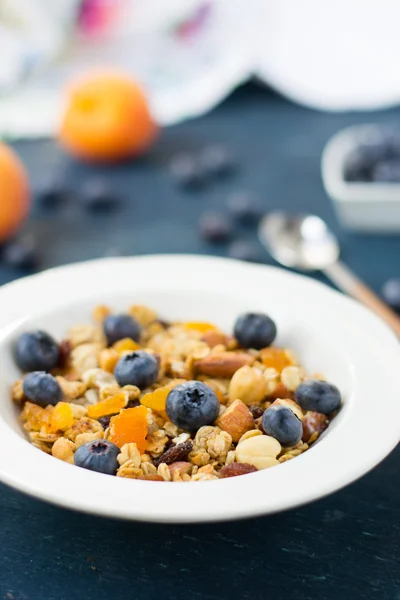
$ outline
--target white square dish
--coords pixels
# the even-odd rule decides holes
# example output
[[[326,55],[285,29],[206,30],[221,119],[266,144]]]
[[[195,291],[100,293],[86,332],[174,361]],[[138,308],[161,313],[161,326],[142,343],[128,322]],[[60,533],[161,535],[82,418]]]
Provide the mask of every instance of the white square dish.
[[[345,180],[344,171],[346,160],[354,149],[361,145],[372,145],[382,139],[382,128],[377,125],[362,125],[347,128],[334,135],[327,144],[323,152],[321,164],[323,181],[326,192],[332,199],[339,218],[344,226],[351,229],[373,233],[395,233],[400,231],[400,184],[395,183],[361,182],[349,182]]]
[[[314,280],[280,269],[217,258],[188,256],[148,256],[150,257],[106,259],[62,267],[12,283],[0,289],[1,314],[0,319],[0,480],[20,490],[65,507],[105,516],[156,522],[191,522],[216,521],[248,517],[281,511],[324,496],[348,484],[365,473],[386,456],[399,440],[400,407],[397,396],[400,347],[395,337],[379,319],[360,305]],[[13,344],[19,332],[41,326],[60,339],[69,326],[88,319],[92,306],[104,302],[120,309],[131,303],[144,303],[155,308],[166,319],[199,319],[213,322],[229,333],[238,314],[249,310],[266,312],[275,319],[278,329],[277,343],[293,348],[309,371],[321,371],[340,388],[343,396],[343,407],[319,442],[305,453],[293,460],[246,476],[194,484],[141,481],[108,476],[67,464],[39,451],[26,439],[10,396],[10,386],[19,375],[12,353]]]

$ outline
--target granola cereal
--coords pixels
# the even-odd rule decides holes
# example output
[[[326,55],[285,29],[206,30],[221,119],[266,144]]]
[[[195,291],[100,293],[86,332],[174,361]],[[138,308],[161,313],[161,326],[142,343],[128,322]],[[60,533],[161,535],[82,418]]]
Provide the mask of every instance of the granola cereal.
[[[20,409],[21,420],[32,445],[55,458],[88,469],[129,479],[171,482],[209,481],[252,473],[290,460],[307,451],[329,426],[341,404],[340,391],[321,376],[307,374],[290,348],[279,348],[271,345],[277,330],[271,319],[259,313],[247,313],[238,317],[233,336],[206,322],[166,322],[150,307],[133,304],[124,315],[116,315],[106,306],[99,306],[93,310],[93,323],[73,325],[58,345],[59,361],[50,365],[47,372],[36,369],[22,375],[12,386],[10,397]],[[112,319],[113,340],[105,334],[111,330],[108,319]],[[35,331],[32,335],[31,349],[35,347]],[[29,364],[34,364],[36,356],[29,356]]]

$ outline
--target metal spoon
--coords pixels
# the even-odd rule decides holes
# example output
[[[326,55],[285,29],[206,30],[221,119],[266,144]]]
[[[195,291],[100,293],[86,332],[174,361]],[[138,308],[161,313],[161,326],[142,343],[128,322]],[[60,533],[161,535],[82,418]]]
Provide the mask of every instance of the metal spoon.
[[[272,256],[282,265],[306,271],[320,270],[340,289],[358,300],[377,313],[395,332],[400,338],[400,317],[394,312],[345,265],[339,260],[340,248],[336,238],[322,219],[314,215],[292,215],[282,212],[274,212],[264,217],[260,223],[258,233],[261,242]]]

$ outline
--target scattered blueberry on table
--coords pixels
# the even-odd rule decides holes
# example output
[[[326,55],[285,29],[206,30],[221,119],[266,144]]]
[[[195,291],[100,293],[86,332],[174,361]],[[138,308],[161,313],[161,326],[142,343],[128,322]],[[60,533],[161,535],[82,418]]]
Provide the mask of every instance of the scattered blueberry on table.
[[[400,278],[392,278],[385,283],[382,289],[382,294],[386,302],[395,310],[400,312]]]
[[[46,209],[59,209],[64,203],[68,201],[70,197],[70,193],[61,175],[57,174],[48,176],[41,181],[37,186],[36,191],[36,196],[40,204]]]
[[[207,385],[199,381],[189,381],[175,387],[169,392],[166,403],[166,412],[173,423],[179,427],[187,431],[194,431],[205,425],[209,425],[213,423],[219,414],[220,403],[214,391]]]
[[[80,201],[86,210],[94,212],[107,212],[116,208],[119,203],[119,199],[116,194],[116,193],[108,184],[105,180],[98,178],[95,178],[85,181],[80,191]]]
[[[3,249],[1,255],[2,262],[7,266],[20,269],[33,269],[38,265],[39,259],[36,245],[33,239],[26,237],[21,237],[11,241]]]
[[[233,226],[228,216],[222,213],[210,211],[202,214],[199,221],[199,228],[200,236],[205,240],[213,242],[223,242],[229,240],[233,234]]]
[[[109,344],[112,344],[124,338],[130,338],[137,342],[140,338],[141,328],[135,318],[128,314],[118,314],[114,315],[110,315],[105,318],[103,324],[103,328]]]
[[[252,193],[244,191],[240,191],[238,192],[234,192],[229,195],[226,202],[227,209],[234,219],[240,223],[249,224],[257,223],[265,211],[260,203]]]
[[[279,441],[284,446],[294,446],[301,440],[303,432],[302,422],[299,419],[290,408],[283,406],[272,406],[264,412],[262,419],[262,425],[263,429],[267,435],[270,435]]]
[[[110,441],[99,439],[101,440],[95,440],[82,445],[75,451],[74,460],[75,465],[86,469],[102,473],[104,474],[115,475],[119,465],[117,459],[117,457],[120,452],[120,448]]]
[[[48,405],[55,405],[62,400],[63,395],[59,384],[53,376],[43,371],[36,371],[28,374],[23,381],[23,391],[25,396],[30,400],[40,406],[45,407]]]
[[[124,355],[120,358],[116,365],[114,373],[116,380],[121,387],[127,385],[134,385],[142,389],[150,386],[157,380],[159,369],[159,364],[156,358],[147,352],[139,350]]]
[[[17,364],[21,370],[26,372],[31,371],[49,371],[57,366],[59,361],[60,355],[59,347],[56,341],[50,335],[40,330],[35,332],[27,332],[22,334],[17,340],[15,350],[15,357]]]
[[[234,327],[234,335],[235,337],[243,348],[251,348],[260,349],[270,346],[276,337],[277,331],[276,325],[272,319],[266,315],[261,313],[246,313],[239,316]]]
[[[170,174],[176,185],[188,190],[198,190],[206,185],[206,174],[194,155],[186,153],[182,153],[172,158],[169,167]]]
[[[214,144],[205,147],[199,155],[199,163],[206,177],[210,179],[217,178],[226,177],[234,173],[237,167],[237,164],[232,152],[224,146]]]

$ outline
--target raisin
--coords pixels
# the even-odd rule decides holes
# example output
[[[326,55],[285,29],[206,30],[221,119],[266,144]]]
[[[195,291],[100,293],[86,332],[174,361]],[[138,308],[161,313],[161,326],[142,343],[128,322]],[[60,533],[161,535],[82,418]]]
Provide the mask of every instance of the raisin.
[[[254,472],[257,472],[258,469],[254,466],[250,464],[246,463],[231,463],[231,464],[223,466],[220,472],[220,477],[223,478],[233,477],[242,475]]]
[[[264,412],[264,409],[259,405],[252,405],[248,407],[254,419],[256,419],[262,416]]]
[[[157,459],[153,461],[156,466],[162,463],[164,463],[168,465],[178,461],[184,461],[194,446],[190,440],[181,444],[175,445],[171,447],[167,450]]]
[[[100,417],[97,419],[99,423],[103,426],[104,429],[107,429],[109,427],[111,418],[117,414],[119,413],[114,413],[116,414],[104,416]]]
[[[140,402],[139,399],[132,399],[134,400],[129,400],[126,406],[126,408],[134,408],[140,406]]]
[[[64,367],[67,365],[71,351],[72,350],[70,342],[67,340],[63,340],[60,342],[59,349],[59,365],[60,367]]]

